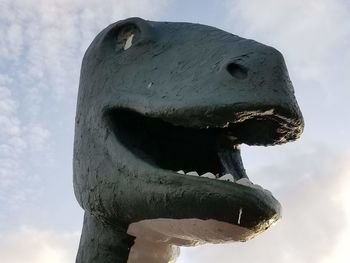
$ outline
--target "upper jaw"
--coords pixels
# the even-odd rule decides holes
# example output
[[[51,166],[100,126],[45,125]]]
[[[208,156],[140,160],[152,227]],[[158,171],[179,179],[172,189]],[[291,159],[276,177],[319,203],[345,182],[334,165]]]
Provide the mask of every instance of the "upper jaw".
[[[272,104],[259,104],[237,103],[237,104],[206,106],[201,105],[190,107],[180,107],[182,108],[165,107],[157,110],[141,111],[141,114],[148,117],[162,120],[175,126],[203,129],[208,128],[216,128],[228,130],[238,138],[237,144],[243,143],[249,145],[260,145],[265,146],[283,144],[298,139],[303,131],[304,125],[304,120],[298,108],[291,107],[282,107]]]

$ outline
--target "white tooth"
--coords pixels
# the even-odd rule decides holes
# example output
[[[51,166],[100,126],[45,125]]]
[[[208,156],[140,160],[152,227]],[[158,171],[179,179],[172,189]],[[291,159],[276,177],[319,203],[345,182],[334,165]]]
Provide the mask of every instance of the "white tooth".
[[[254,184],[247,178],[242,178],[238,180],[237,179],[236,183],[247,186],[251,186]]]
[[[180,174],[184,174],[186,173],[182,170],[178,170],[180,171],[178,171],[176,172]]]
[[[132,46],[132,42],[134,35],[133,33],[132,35],[130,35],[126,41],[124,46],[124,50],[126,50]]]
[[[215,175],[209,172],[206,173],[200,176],[202,177],[211,178],[212,179],[216,179]]]
[[[243,179],[238,179],[240,180],[236,181],[236,183],[247,186],[253,188],[262,190],[266,190],[264,188],[257,184],[253,184],[250,180],[246,178],[241,178]]]
[[[197,172],[196,171],[192,171],[185,174],[188,174],[186,175],[199,176]]]
[[[217,179],[222,180],[233,182],[234,182],[234,179],[232,175],[230,174],[226,174],[222,176]]]

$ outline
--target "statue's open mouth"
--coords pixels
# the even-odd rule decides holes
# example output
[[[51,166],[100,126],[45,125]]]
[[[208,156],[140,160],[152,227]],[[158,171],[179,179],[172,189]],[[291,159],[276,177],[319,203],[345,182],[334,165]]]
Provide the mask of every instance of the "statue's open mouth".
[[[300,125],[294,118],[280,110],[273,108],[269,108],[262,110],[232,110],[223,109],[211,112],[205,108],[206,114],[201,114],[194,117],[191,112],[201,113],[201,109],[168,115],[153,113],[142,114],[128,109],[112,108],[104,112],[109,126],[120,143],[141,161],[136,173],[144,180],[154,181],[155,185],[151,189],[160,195],[160,200],[170,195],[166,192],[171,188],[172,196],[165,202],[156,204],[150,203],[149,212],[161,205],[170,206],[174,209],[158,209],[155,218],[152,212],[145,216],[146,220],[136,219],[141,224],[132,224],[129,230],[133,236],[158,236],[154,239],[167,240],[179,245],[188,245],[194,243],[217,243],[235,240],[246,240],[263,231],[270,226],[280,218],[280,205],[270,192],[255,184],[249,180],[242,163],[240,152],[240,145],[244,143],[250,145],[272,145],[284,143],[295,139],[299,134]],[[176,235],[176,231],[186,233],[175,241],[171,237]],[[164,190],[160,190],[161,184],[172,185]],[[151,232],[144,233],[145,229]],[[147,163],[148,167],[141,164]],[[160,228],[161,223],[165,225]]]
[[[240,114],[240,119],[233,121],[227,121],[224,125],[216,124],[207,125],[203,123],[202,127],[188,127],[181,125],[175,125],[160,118],[151,117],[129,110],[114,109],[107,112],[110,122],[119,141],[134,154],[152,166],[188,175],[237,183],[261,189],[261,187],[250,182],[243,166],[240,153],[240,144],[245,143],[251,145],[270,145],[282,143],[292,139],[290,135],[293,130],[287,119],[273,110],[257,111],[246,111],[250,114]]]

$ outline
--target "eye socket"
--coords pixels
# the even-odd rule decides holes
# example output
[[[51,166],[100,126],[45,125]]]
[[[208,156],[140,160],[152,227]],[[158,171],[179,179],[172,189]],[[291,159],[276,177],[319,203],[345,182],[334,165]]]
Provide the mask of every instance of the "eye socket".
[[[138,36],[140,32],[139,28],[136,25],[132,24],[127,24],[123,26],[118,30],[116,38],[117,42],[117,49],[127,50],[128,49],[132,46]]]

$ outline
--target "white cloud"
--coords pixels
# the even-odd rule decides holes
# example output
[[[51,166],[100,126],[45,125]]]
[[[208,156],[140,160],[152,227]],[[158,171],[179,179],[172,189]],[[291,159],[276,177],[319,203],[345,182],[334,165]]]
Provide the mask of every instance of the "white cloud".
[[[28,145],[29,150],[33,152],[38,151],[43,151],[48,145],[48,141],[50,137],[50,132],[46,129],[37,125],[38,126],[25,127],[24,132],[25,130],[26,136],[25,134],[25,139]]]
[[[76,0],[70,1],[54,0],[50,1],[42,0],[36,2],[25,0],[15,0],[13,1],[5,1],[1,6],[3,23],[0,24],[1,44],[0,57],[14,63],[20,77],[20,84],[24,87],[40,85],[43,81],[46,88],[50,93],[46,95],[62,99],[65,96],[71,96],[76,94],[81,57],[83,53],[92,39],[98,32],[111,23],[129,16],[142,16],[150,17],[166,5],[167,1],[149,0],[135,1],[114,1],[110,0],[102,2],[92,0],[86,1]]]
[[[296,58],[298,64],[313,65],[322,63],[325,59],[329,59],[333,57],[335,52],[334,48],[340,46],[345,47],[344,38],[350,35],[349,30],[347,3],[341,1],[327,0],[320,1],[316,0],[305,1],[299,0],[286,0],[282,1],[276,0],[258,1],[260,0],[246,1],[239,0],[237,1],[228,1],[231,13],[231,18],[240,21],[240,30],[244,35],[257,37],[264,42],[276,45],[283,49],[283,53],[290,55],[290,59]],[[313,74],[313,71],[302,72],[308,75]]]
[[[343,226],[342,233],[339,234],[339,237],[333,248],[327,256],[321,263],[346,263],[350,261],[350,256],[348,248],[350,231],[350,208],[349,204],[350,196],[350,166],[349,168],[350,152],[341,162],[342,166],[341,170],[344,171],[343,180],[338,182],[338,188],[337,186],[338,191],[334,193],[331,197],[333,200],[343,206],[346,218],[347,224]],[[337,217],[340,215],[332,215]]]
[[[14,80],[5,75],[0,75],[0,201],[2,210],[4,213],[6,208],[13,209],[18,209],[24,202],[28,196],[34,196],[30,186],[35,176],[24,171],[23,166],[23,156],[28,154],[42,151],[46,147],[49,136],[49,132],[38,124],[34,126],[25,126],[19,117],[18,102],[12,88]],[[27,186],[23,190],[21,185]]]
[[[0,208],[3,217],[18,213],[23,206],[28,206],[44,187],[43,182],[56,181],[55,175],[61,169],[71,183],[71,173],[61,167],[71,167],[71,151],[75,104],[78,86],[81,61],[84,51],[97,33],[112,22],[131,16],[151,17],[166,5],[167,1],[154,0],[108,1],[80,0],[6,0],[0,2],[1,15],[0,20],[0,162]],[[57,166],[55,171],[48,171],[55,161]]]
[[[23,263],[69,263],[74,262],[79,240],[80,233],[68,233],[49,230],[44,230],[26,226],[21,226],[17,231],[0,235],[0,262]]]
[[[7,187],[12,184],[15,175],[18,170],[18,166],[17,162],[20,156],[26,148],[26,144],[22,137],[21,123],[17,116],[17,104],[11,91],[8,87],[12,82],[10,78],[0,75],[0,192],[3,192],[5,187]],[[3,201],[3,197],[0,193],[0,201]]]

